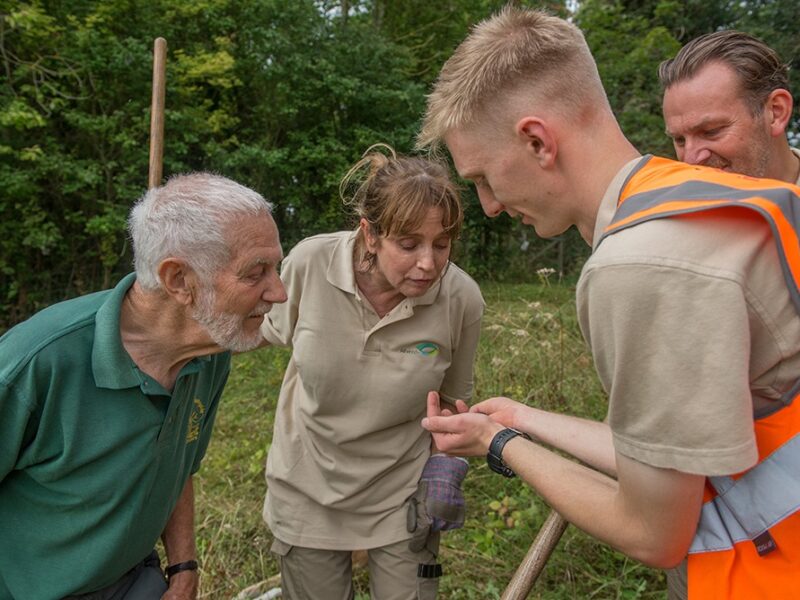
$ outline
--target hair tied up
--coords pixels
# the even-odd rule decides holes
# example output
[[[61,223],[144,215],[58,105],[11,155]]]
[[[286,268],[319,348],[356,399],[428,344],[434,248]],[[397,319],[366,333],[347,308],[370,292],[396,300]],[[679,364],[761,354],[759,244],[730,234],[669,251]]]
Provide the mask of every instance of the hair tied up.
[[[362,158],[351,167],[340,182],[339,191],[340,197],[345,205],[358,205],[368,192],[370,185],[377,175],[393,161],[397,159],[396,151],[386,143],[377,143],[372,145],[362,154]]]

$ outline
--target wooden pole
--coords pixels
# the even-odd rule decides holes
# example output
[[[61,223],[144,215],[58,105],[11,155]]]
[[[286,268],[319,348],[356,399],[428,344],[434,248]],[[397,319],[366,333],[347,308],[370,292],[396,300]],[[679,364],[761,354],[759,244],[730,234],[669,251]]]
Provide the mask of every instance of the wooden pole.
[[[559,541],[568,524],[556,511],[551,511],[523,560],[502,595],[501,600],[523,600],[527,598],[534,584]]]
[[[163,155],[165,90],[166,76],[166,57],[167,43],[164,38],[158,37],[154,43],[151,112],[149,169],[148,189],[161,185],[163,167],[162,163]]]

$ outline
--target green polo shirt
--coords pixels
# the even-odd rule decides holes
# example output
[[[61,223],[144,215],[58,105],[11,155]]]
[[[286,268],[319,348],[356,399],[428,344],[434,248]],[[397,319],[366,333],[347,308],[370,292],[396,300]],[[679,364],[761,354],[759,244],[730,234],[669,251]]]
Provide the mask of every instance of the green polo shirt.
[[[230,367],[230,353],[196,358],[183,367],[171,393],[137,367],[123,347],[119,330],[120,303],[136,278],[131,273],[114,288],[53,305],[8,331],[0,340],[0,600],[48,600],[96,590],[114,582],[153,549],[190,474],[197,470],[208,444],[216,410]]]

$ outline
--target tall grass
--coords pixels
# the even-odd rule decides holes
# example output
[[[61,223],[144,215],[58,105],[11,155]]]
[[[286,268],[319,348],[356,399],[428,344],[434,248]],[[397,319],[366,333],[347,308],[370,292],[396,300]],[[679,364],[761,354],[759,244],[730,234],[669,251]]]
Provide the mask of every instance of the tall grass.
[[[202,567],[201,597],[215,599],[232,599],[243,589],[277,575],[279,567],[269,551],[271,537],[260,516],[265,487],[263,469],[271,438],[273,413],[289,351],[269,348],[236,357],[209,451],[196,481],[199,556]],[[482,287],[488,304],[476,364],[476,401],[495,395],[505,395],[549,410],[602,419],[607,406],[589,355],[578,328],[574,306],[574,289],[566,285],[550,285],[544,276],[540,285],[490,285]],[[483,459],[473,459],[464,487],[468,507],[466,527],[443,535],[441,557],[445,572],[440,585],[440,598],[457,600],[499,598],[550,509],[519,479],[508,480],[490,472]],[[569,527],[530,596],[547,600],[578,599],[665,599],[663,574],[640,565]],[[368,598],[365,571],[356,573],[358,598]]]

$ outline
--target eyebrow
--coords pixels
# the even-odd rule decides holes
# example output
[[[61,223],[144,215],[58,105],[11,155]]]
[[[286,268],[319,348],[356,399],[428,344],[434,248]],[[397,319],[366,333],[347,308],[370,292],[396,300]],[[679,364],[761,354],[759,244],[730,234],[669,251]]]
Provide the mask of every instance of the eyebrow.
[[[237,273],[238,276],[244,276],[248,271],[257,266],[269,266],[280,263],[283,259],[283,255],[281,254],[280,258],[274,263],[271,261],[262,258],[258,258],[248,263],[241,268]]]
[[[720,116],[708,117],[702,119],[697,123],[693,124],[684,131],[691,133],[711,128],[711,129],[730,124],[732,120],[728,115],[721,115]],[[670,137],[674,137],[679,134],[671,132],[667,127],[664,132]]]

